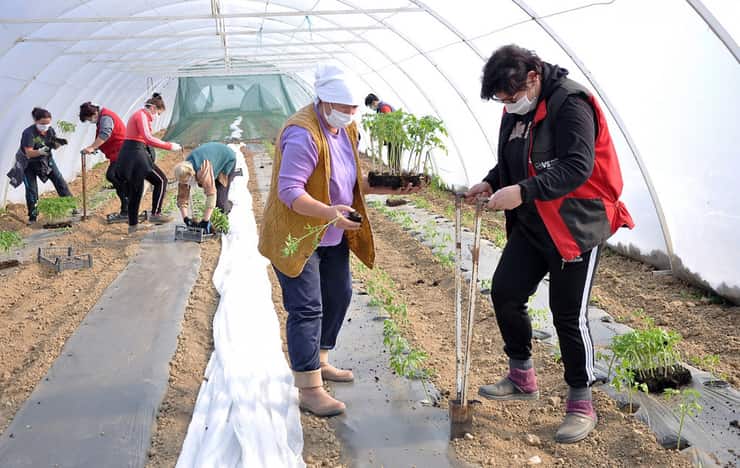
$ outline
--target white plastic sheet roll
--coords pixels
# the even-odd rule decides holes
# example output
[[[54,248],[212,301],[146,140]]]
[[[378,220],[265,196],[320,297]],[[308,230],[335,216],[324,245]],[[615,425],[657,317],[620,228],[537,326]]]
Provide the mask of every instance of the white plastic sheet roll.
[[[208,364],[185,441],[176,468],[215,467],[221,468],[242,467],[305,467],[302,457],[303,442],[297,391],[282,349],[279,324],[272,300],[271,285],[266,270],[268,263],[257,251],[258,234],[252,207],[252,198],[247,188],[248,170],[238,145],[230,145],[237,155],[237,167],[241,167],[245,178],[235,179],[229,194],[234,206],[229,216],[230,233],[222,237],[222,250],[213,280],[221,298],[213,323],[215,349]]]

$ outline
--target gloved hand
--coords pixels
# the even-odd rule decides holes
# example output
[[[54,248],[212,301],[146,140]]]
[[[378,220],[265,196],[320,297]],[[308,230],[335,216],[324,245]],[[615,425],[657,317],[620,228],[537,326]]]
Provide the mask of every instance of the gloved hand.
[[[199,222],[197,226],[203,229],[205,234],[211,234],[213,228],[211,222],[208,220],[201,220],[203,221]]]
[[[172,147],[172,151],[180,151],[182,150],[182,146],[175,142],[171,142]]]
[[[194,227],[195,224],[192,219],[188,217],[184,217],[184,224],[189,227]]]
[[[45,156],[49,156],[51,153],[50,147],[44,146],[37,150],[41,155]]]

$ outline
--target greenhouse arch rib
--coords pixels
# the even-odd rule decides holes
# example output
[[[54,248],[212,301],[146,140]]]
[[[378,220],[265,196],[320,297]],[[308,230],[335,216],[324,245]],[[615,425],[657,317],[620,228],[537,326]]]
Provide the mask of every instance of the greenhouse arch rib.
[[[727,48],[734,57],[736,61],[740,62],[740,49],[729,33],[721,24],[706,6],[699,0],[686,0],[687,2],[705,22],[713,32]]]
[[[673,271],[674,250],[670,233],[661,203],[640,153],[633,139],[616,108],[612,103],[593,75],[566,42],[544,21],[537,14],[524,0],[512,0],[516,5],[532,18],[558,45],[571,59],[589,81],[613,117],[630,148],[648,189],[651,199],[655,208],[664,238],[671,271]]]

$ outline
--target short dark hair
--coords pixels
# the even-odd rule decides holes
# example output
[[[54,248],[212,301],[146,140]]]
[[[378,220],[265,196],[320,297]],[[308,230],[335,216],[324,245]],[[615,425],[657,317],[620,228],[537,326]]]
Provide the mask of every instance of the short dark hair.
[[[157,93],[153,93],[152,97],[147,100],[145,104],[148,106],[153,106],[162,111],[166,110],[165,109],[165,104],[161,94]]]
[[[99,112],[100,107],[95,105],[89,101],[80,105],[79,117],[80,121],[84,122],[87,119]]]
[[[378,101],[379,101],[379,99],[375,94],[371,93],[367,95],[365,99],[365,104],[366,106],[370,106],[373,102]]]
[[[35,122],[36,121],[46,118],[50,118],[51,120],[52,116],[51,114],[48,110],[41,108],[35,107],[32,111],[32,116]]]
[[[543,62],[534,51],[512,44],[501,47],[494,52],[485,65],[483,71],[481,94],[481,99],[491,99],[496,93],[503,92],[510,96],[526,88],[527,72],[534,71],[541,76],[543,69]]]

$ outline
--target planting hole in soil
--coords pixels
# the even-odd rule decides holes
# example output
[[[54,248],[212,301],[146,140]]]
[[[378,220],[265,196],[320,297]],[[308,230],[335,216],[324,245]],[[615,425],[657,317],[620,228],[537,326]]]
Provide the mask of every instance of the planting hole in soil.
[[[704,386],[709,388],[718,389],[725,389],[730,387],[729,382],[728,382],[724,380],[716,379],[712,379],[704,382],[703,383]]]
[[[676,434],[670,434],[665,437],[661,440],[659,440],[660,445],[664,448],[668,450],[683,450],[692,446],[693,445],[682,436],[679,442]]]
[[[661,393],[668,388],[677,388],[689,384],[692,379],[690,371],[681,365],[674,365],[666,371],[664,368],[660,368],[645,370],[641,370],[635,371],[635,382],[646,384],[650,393]]]
[[[623,401],[618,401],[617,403],[619,410],[627,414],[633,414],[637,412],[640,408],[641,404],[633,400],[631,404],[629,402]],[[674,445],[675,447],[675,440]]]

